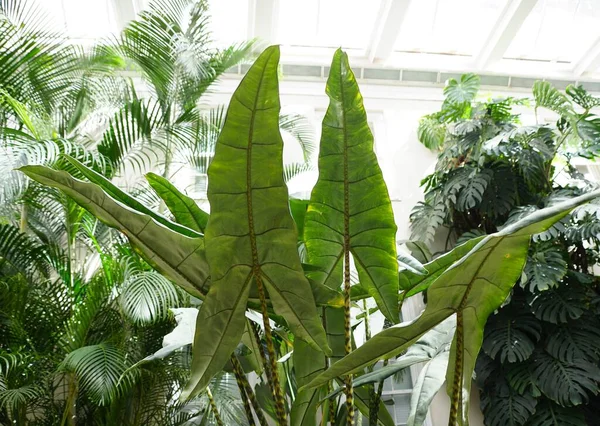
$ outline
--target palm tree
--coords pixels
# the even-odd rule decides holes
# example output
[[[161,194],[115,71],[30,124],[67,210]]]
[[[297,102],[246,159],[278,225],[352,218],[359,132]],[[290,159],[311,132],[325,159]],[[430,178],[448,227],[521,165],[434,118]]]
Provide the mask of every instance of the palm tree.
[[[0,292],[0,423],[35,424],[180,424],[194,417],[207,418],[215,414],[205,396],[185,405],[177,404],[177,395],[188,374],[189,351],[180,352],[162,361],[127,370],[134,362],[161,348],[162,338],[175,324],[167,308],[192,303],[180,294],[170,282],[155,272],[116,234],[61,194],[25,180],[12,169],[25,164],[46,164],[66,169],[60,154],[69,154],[110,178],[137,154],[136,148],[149,146],[164,154],[160,164],[168,170],[169,159],[182,144],[183,137],[205,125],[195,104],[222,72],[249,53],[249,44],[222,50],[209,48],[205,3],[157,1],[125,30],[118,43],[101,46],[87,52],[66,43],[65,35],[47,30],[50,21],[31,3],[0,0],[0,150],[0,171],[7,177],[0,188]],[[171,54],[186,58],[184,44],[197,56],[161,72],[148,65],[147,43],[168,43]],[[224,376],[213,387],[213,399],[222,418],[237,419],[242,412],[238,397]],[[127,65],[154,83],[154,93],[145,99],[138,97],[130,77],[121,72]]]

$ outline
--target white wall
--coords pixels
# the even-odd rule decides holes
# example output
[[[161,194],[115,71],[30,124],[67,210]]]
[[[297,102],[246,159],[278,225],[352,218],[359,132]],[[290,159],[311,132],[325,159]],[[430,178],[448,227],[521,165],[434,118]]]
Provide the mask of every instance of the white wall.
[[[364,80],[360,85],[368,115],[375,138],[375,149],[389,190],[398,227],[397,240],[404,240],[410,238],[409,215],[412,208],[423,196],[419,184],[422,178],[431,172],[436,160],[436,155],[425,148],[418,142],[416,132],[419,118],[426,114],[439,110],[443,99],[441,87],[422,87],[374,84]],[[325,79],[309,81],[300,81],[283,78],[280,84],[281,101],[284,109],[298,111],[309,117],[313,121],[318,140],[320,129],[320,123],[328,104],[328,99],[325,93]],[[446,425],[448,420],[449,400],[443,388],[435,398],[431,408],[429,421],[431,426]],[[225,79],[216,87],[210,96],[207,106],[226,104],[233,91],[239,82],[237,78]],[[417,296],[403,307],[404,320],[409,320],[417,316],[423,308],[420,296]],[[474,388],[471,406],[471,425],[476,426],[484,425],[479,408],[479,396]],[[316,175],[311,175],[298,185],[298,181],[293,183],[294,188],[303,187],[308,191],[316,179]],[[494,93],[494,96],[504,96],[527,97],[531,95],[528,91],[513,91],[511,92]],[[522,119],[525,124],[535,123],[535,118],[531,110],[522,109]],[[380,330],[384,320],[375,316],[371,321],[373,332]],[[410,370],[415,381],[419,371],[418,367]],[[357,332],[357,342],[361,341],[360,335],[365,333],[359,328]],[[296,155],[287,148],[285,155]],[[491,95],[483,90],[485,97]]]

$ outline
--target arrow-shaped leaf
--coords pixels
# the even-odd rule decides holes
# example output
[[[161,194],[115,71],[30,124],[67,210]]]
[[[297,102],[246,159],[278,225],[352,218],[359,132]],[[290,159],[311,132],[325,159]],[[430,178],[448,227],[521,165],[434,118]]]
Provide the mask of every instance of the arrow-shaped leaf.
[[[369,128],[361,94],[345,53],[338,49],[334,56],[326,88],[330,103],[323,122],[319,158],[319,178],[313,190],[306,216],[304,232],[309,263],[321,269],[308,275],[317,281],[337,290],[342,282],[342,268],[347,252],[351,253],[362,285],[367,289],[387,318],[394,323],[398,322],[398,267],[395,237],[397,229],[387,188],[373,150],[373,136]]]
[[[105,193],[101,187],[94,183],[83,182],[74,178],[65,171],[58,171],[42,166],[26,166],[19,169],[29,177],[43,184],[60,189],[104,223],[119,230],[127,236],[130,242],[150,264],[190,294],[203,299],[209,287],[209,273],[204,251],[204,241],[201,235],[192,230],[169,221],[169,227],[164,226],[147,214],[122,204]],[[174,231],[179,228],[183,228],[197,237],[191,238]]]
[[[451,425],[463,420],[467,413],[466,398],[470,390],[472,372],[483,338],[483,329],[488,316],[501,305],[520,276],[526,259],[531,235],[544,231],[574,208],[600,196],[599,190],[536,212],[497,233],[486,236],[467,254],[438,277],[428,290],[428,304],[423,314],[412,323],[393,327],[381,332],[355,351],[338,362],[306,386],[317,387],[331,379],[358,371],[382,358],[389,358],[407,348],[426,332],[453,314],[457,315],[457,329],[452,346],[447,378],[452,399]]]
[[[166,179],[153,173],[149,173],[145,175],[150,185],[165,203],[167,207],[174,217],[177,222],[187,227],[199,232],[204,232],[209,216],[209,215],[200,208],[193,199],[182,193],[172,184]]]
[[[289,210],[287,188],[284,183],[282,161],[283,143],[279,130],[279,103],[278,76],[279,48],[273,45],[264,51],[249,70],[232,97],[223,129],[216,144],[215,155],[208,172],[209,181],[208,196],[211,206],[211,212],[205,234],[212,284],[205,302],[200,309],[194,344],[191,377],[183,393],[184,398],[197,394],[223,366],[241,339],[245,324],[244,313],[251,290],[264,286],[268,293],[275,312],[283,317],[295,335],[317,348],[329,352],[325,334],[317,313],[309,282],[304,275],[297,249],[297,232]]]

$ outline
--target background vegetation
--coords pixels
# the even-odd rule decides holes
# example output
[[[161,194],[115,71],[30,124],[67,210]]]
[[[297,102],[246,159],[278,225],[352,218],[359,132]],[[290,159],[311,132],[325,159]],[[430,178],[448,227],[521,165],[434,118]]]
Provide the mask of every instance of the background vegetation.
[[[435,237],[444,237],[447,249],[476,237],[499,230],[531,212],[596,188],[597,184],[586,179],[573,163],[579,158],[594,159],[598,152],[600,121],[591,111],[600,104],[600,99],[592,97],[580,87],[569,86],[564,95],[546,82],[536,82],[533,88],[533,107],[551,109],[558,117],[555,125],[522,126],[513,110],[513,106],[523,104],[524,100],[496,99],[480,102],[475,100],[479,87],[479,77],[470,74],[448,83],[445,91],[446,99],[440,112],[422,118],[419,129],[420,140],[427,146],[440,152],[435,172],[424,179],[425,201],[414,208],[411,218],[413,237],[429,242]],[[476,370],[486,424],[543,425],[547,424],[594,425],[600,422],[598,407],[600,340],[598,317],[599,286],[594,271],[597,264],[600,226],[598,204],[594,203],[577,210],[545,232],[534,236],[523,272],[510,297],[488,322]]]

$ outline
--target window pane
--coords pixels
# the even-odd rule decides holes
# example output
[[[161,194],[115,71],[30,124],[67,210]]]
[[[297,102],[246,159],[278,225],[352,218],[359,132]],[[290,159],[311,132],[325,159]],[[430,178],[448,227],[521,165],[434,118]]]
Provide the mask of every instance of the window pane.
[[[466,55],[474,55],[481,46],[491,27],[498,17],[507,0],[420,0],[411,2],[394,48],[395,51],[412,52],[440,53]]]
[[[298,46],[340,47],[363,49],[368,45],[380,5],[381,0],[372,0],[368,2],[361,0],[319,0],[289,1],[280,1],[279,12],[277,41],[283,44]]]
[[[393,408],[394,406],[395,421],[397,425],[405,424],[408,419],[410,408],[410,394],[404,394],[400,395],[394,395],[393,399],[394,403]]]
[[[599,36],[598,23],[600,12],[599,2],[592,0],[539,0],[534,8],[521,27],[505,54],[504,58],[571,62],[578,59],[589,45],[590,41]]]
[[[214,41],[220,46],[227,46],[232,44],[241,42],[247,39],[248,15],[248,0],[209,0],[210,26]]]
[[[117,31],[114,11],[112,2],[104,0],[63,0],[63,9],[67,30],[69,37],[77,39],[95,39],[107,36],[113,34]]]

